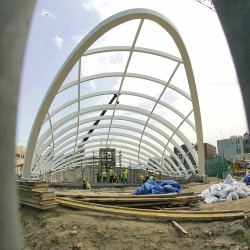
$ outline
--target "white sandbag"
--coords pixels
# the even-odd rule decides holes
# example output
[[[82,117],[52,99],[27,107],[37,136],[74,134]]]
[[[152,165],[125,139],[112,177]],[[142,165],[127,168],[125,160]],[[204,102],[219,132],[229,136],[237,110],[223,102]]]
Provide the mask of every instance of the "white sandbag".
[[[225,184],[227,184],[231,185],[232,184],[234,180],[232,176],[229,174],[228,174],[224,181]]]
[[[214,184],[210,187],[210,191],[211,195],[216,195],[217,192],[221,190],[221,186],[218,184]]]
[[[229,194],[226,198],[227,201],[232,201],[232,194],[230,192]]]
[[[247,193],[240,189],[236,190],[237,195],[241,198],[243,198],[247,197]]]
[[[235,192],[231,192],[232,200],[238,200],[239,199],[239,195]]]
[[[223,183],[221,185],[222,190],[223,189],[224,189],[230,186],[229,184]]]
[[[209,203],[217,202],[218,200],[218,198],[208,193],[209,194],[206,194],[204,198],[204,202],[208,204]]]
[[[200,194],[200,195],[197,196],[204,198],[206,194],[210,194],[210,190],[208,189],[203,190]]]
[[[235,191],[235,187],[230,185],[224,189],[223,190],[223,191],[230,192],[234,192]]]
[[[219,202],[226,201],[226,198],[219,197],[218,200]]]
[[[222,190],[221,192],[220,190],[220,194],[219,197],[225,199],[226,199],[226,198],[231,191],[226,190]]]

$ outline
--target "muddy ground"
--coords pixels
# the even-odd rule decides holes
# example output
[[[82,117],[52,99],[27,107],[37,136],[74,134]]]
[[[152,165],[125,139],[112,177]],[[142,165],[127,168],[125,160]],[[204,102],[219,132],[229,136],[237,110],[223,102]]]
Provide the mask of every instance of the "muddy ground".
[[[178,234],[178,233],[170,221],[155,221],[147,219],[134,219],[126,217],[109,215],[89,211],[72,209],[58,206],[59,207],[49,210],[43,211],[25,206],[19,208],[20,216],[20,233],[23,246],[22,249],[56,249],[60,250],[69,249],[107,250],[146,249],[166,249],[170,250],[175,249],[216,249],[245,250],[250,249],[250,225],[246,220],[203,222],[177,222],[189,233],[189,237],[184,237]],[[200,200],[198,207],[202,210],[243,210],[246,212],[250,212],[250,196],[229,202],[219,202],[212,204],[206,204]],[[203,184],[191,183],[182,187],[184,192],[192,191],[198,193],[215,183],[219,183],[219,180],[214,179],[210,179],[209,183]],[[131,188],[126,190],[120,190],[123,192],[132,193]],[[100,191],[93,190],[88,192],[109,192],[108,190]],[[75,192],[87,192],[82,190],[76,190]],[[72,193],[72,190],[67,191]]]

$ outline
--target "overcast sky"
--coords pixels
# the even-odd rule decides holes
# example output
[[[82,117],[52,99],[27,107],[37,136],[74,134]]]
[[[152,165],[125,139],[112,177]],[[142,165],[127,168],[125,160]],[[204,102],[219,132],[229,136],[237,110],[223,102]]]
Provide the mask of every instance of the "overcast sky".
[[[154,10],[166,16],[178,29],[184,41],[191,60],[196,82],[202,118],[204,141],[217,146],[216,141],[219,139],[228,138],[233,135],[242,135],[247,131],[246,118],[239,86],[229,49],[218,18],[216,13],[194,0],[100,0],[66,0],[62,1],[38,0],[34,10],[26,51],[19,100],[17,132],[17,145],[27,145],[29,134],[37,112],[46,92],[58,71],[71,52],[86,34],[102,21],[110,16],[126,9],[139,8],[146,8]]]

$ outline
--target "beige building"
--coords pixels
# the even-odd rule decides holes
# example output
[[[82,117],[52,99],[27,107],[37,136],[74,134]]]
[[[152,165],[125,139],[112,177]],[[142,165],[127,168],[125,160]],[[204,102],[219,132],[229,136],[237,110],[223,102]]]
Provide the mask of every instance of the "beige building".
[[[16,167],[15,172],[17,176],[21,176],[22,174],[22,170],[24,162],[25,155],[26,151],[26,148],[23,146],[17,146],[16,149]]]

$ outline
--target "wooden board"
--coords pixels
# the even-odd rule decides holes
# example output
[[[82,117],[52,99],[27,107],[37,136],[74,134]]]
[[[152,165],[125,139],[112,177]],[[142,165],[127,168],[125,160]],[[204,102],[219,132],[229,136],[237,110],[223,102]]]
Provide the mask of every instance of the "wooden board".
[[[18,190],[23,191],[31,192],[34,191],[45,191],[48,189],[45,187],[32,187],[19,185],[17,187]]]
[[[94,211],[104,213],[125,216],[140,218],[147,218],[160,220],[183,221],[208,221],[225,220],[229,220],[244,219],[244,211],[200,211],[196,212],[192,211],[172,211],[160,210],[138,209],[126,208],[104,205],[98,205],[79,201],[75,200],[68,200],[64,198],[57,198],[56,201],[59,205],[64,206],[70,207],[78,209],[82,209]]]
[[[69,193],[70,192],[55,191],[57,197],[64,197],[83,198],[114,198],[118,199],[125,198],[132,198],[136,199],[141,198],[169,198],[185,196],[194,196],[194,194],[193,192],[189,192],[177,194],[176,193],[164,194],[156,194],[138,195],[122,194],[116,195],[90,194],[79,193],[75,194]]]
[[[55,191],[53,190],[48,190],[32,191],[28,191],[18,190],[18,194],[21,195],[25,195],[43,197],[55,196]]]
[[[23,201],[19,201],[20,204],[21,202],[21,204],[36,208],[44,210],[47,209],[51,209],[57,207],[58,203],[54,202],[56,203],[44,204],[45,205],[36,204],[28,202]]]
[[[37,188],[43,187],[48,188],[49,184],[47,182],[35,181],[17,181],[17,184],[21,186],[25,186]]]
[[[140,204],[138,203],[153,202],[159,202],[166,203],[179,202],[183,203],[183,202],[187,203],[188,202],[201,200],[201,198],[200,197],[188,196],[180,196],[182,197],[164,198],[149,198],[145,197],[136,199],[126,198],[118,198],[120,199],[114,198],[88,198],[82,199],[80,200],[84,202],[99,203],[135,203]]]

